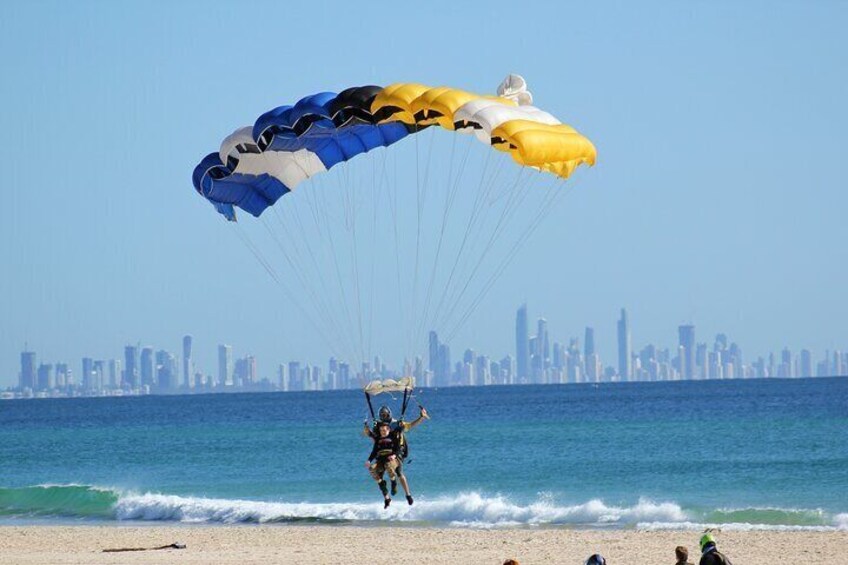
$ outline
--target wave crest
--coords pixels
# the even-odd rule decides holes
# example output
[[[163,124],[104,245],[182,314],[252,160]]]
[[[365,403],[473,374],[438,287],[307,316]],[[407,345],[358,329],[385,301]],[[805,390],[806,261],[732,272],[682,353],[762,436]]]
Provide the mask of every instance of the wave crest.
[[[473,492],[431,500],[420,500],[413,506],[406,506],[401,498],[387,511],[383,509],[381,501],[370,503],[337,503],[333,504],[266,502],[188,497],[154,494],[121,497],[116,506],[116,518],[124,520],[171,520],[189,522],[270,522],[311,520],[320,521],[372,521],[437,522],[480,527],[541,524],[598,526],[603,525],[626,525],[645,520],[677,521],[686,519],[686,513],[677,505],[669,502],[657,503],[642,499],[633,507],[609,506],[599,500],[571,506],[559,506],[544,499],[527,505],[517,504],[502,496],[487,497]]]
[[[182,496],[154,493],[141,494],[85,485],[38,485],[19,488],[0,488],[0,517],[44,517],[206,523],[343,522],[395,522],[451,525],[461,527],[485,528],[526,526],[631,527],[648,530],[721,528],[731,530],[848,530],[848,513],[831,514],[819,509],[748,508],[701,511],[686,509],[674,502],[659,502],[643,498],[633,505],[612,505],[598,499],[572,505],[559,504],[550,496],[541,495],[533,502],[522,504],[502,495],[487,496],[475,491],[428,500],[424,497],[409,507],[401,497],[387,510],[383,509],[382,501],[325,503],[260,501]]]

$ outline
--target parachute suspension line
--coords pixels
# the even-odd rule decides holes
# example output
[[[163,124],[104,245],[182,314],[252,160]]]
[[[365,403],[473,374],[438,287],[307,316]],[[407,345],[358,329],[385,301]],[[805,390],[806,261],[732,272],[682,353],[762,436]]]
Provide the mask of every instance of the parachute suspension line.
[[[362,305],[359,267],[357,229],[357,211],[358,207],[356,201],[357,187],[351,188],[350,175],[348,174],[347,184],[348,190],[352,192],[349,199],[351,218],[350,228],[351,238],[351,250],[353,270],[354,293],[356,297],[360,360],[365,358]],[[345,171],[350,172],[349,167]]]
[[[326,300],[322,300],[320,294],[316,294],[314,285],[310,284],[308,279],[302,269],[298,268],[298,262],[292,258],[284,243],[275,231],[270,226],[265,218],[261,216],[260,220],[277,246],[284,258],[302,287],[305,294],[309,297],[318,316],[334,339],[338,339],[339,337],[333,323],[331,312],[327,305]],[[276,208],[273,209],[279,221],[281,221]],[[294,241],[289,236],[288,241]]]
[[[487,150],[483,168],[471,212],[459,249],[454,260],[447,280],[442,291],[430,324],[434,328],[438,329],[438,321],[442,318],[444,309],[449,296],[453,294],[452,290],[454,280],[457,276],[458,269],[461,269],[463,254],[469,247],[469,243],[473,238],[474,230],[480,218],[482,207],[481,202],[485,201],[485,197],[499,175],[503,164],[503,159],[499,162],[493,174],[489,171],[492,152]]]
[[[444,236],[447,224],[447,220],[453,204],[464,168],[470,151],[472,139],[469,137],[467,146],[462,158],[458,173],[455,181],[453,180],[455,148],[457,136],[453,134],[449,166],[448,177],[446,185],[445,199],[441,221],[439,237],[426,292],[424,306],[417,333],[417,338],[421,340],[427,331],[426,324],[428,317],[435,277],[443,244]]]
[[[517,209],[522,205],[528,193],[529,175],[525,176],[523,167],[518,173],[515,181],[506,191],[507,199],[495,226],[484,249],[483,253],[479,254],[478,260],[465,286],[468,284],[485,258],[486,255],[492,247],[494,243],[499,237]],[[487,210],[493,208],[493,205],[502,197],[496,197],[487,202]]]
[[[573,185],[563,190],[558,186],[548,187],[549,192],[544,199],[531,225],[527,227],[489,278],[470,306],[466,310],[458,322],[448,334],[447,339],[452,339],[461,328],[514,258],[524,244],[544,220],[573,189]],[[554,186],[558,183],[560,187],[565,181],[561,179],[554,179]]]
[[[285,233],[285,241],[278,239],[279,246],[287,258],[292,269],[299,279],[304,291],[311,300],[321,316],[328,330],[345,350],[349,350],[350,346],[339,332],[339,324],[335,322],[334,310],[329,298],[330,294],[313,255],[308,253],[315,268],[315,273],[307,273],[309,262],[303,257],[304,253],[301,248],[308,245],[308,236],[301,225],[301,229],[291,230],[289,226],[300,222],[300,215],[296,209],[296,205],[291,207],[283,207],[284,212],[280,212],[280,207],[271,207],[282,229]],[[282,214],[286,213],[293,218],[290,222],[283,218]],[[295,256],[293,257],[287,252],[290,246]],[[307,190],[314,188],[310,186]]]
[[[424,170],[424,179],[422,191],[422,205],[426,205],[429,183],[433,149],[437,128],[431,126],[429,137],[428,149],[426,162]]]
[[[314,293],[314,290],[305,284],[301,274],[295,268],[287,251],[275,232],[271,228],[266,219],[260,216],[261,222],[286,259],[293,271],[300,281],[306,292],[312,301],[312,305],[321,321],[330,332],[332,334],[333,327],[331,319],[327,318],[326,310],[322,308],[323,304]],[[338,335],[330,336],[303,307],[299,303],[295,301],[298,309],[306,315],[311,324],[319,333],[328,346],[335,351],[336,349],[335,343],[338,343]],[[295,296],[295,295],[281,280],[277,282],[284,288],[289,296]]]
[[[434,322],[438,317],[446,297],[447,290],[450,286],[459,264],[462,253],[467,243],[478,207],[480,194],[482,190],[488,169],[491,157],[491,152],[487,151],[474,203],[469,220],[466,224],[465,231],[460,246],[449,273],[448,278],[439,300],[433,314]],[[432,323],[426,325],[433,327]]]
[[[315,230],[322,239],[330,244],[330,249],[342,298],[341,312],[345,313],[348,323],[347,329],[352,327],[351,317],[347,309],[347,301],[341,277],[341,269],[332,229],[328,228],[328,218],[331,218],[330,208],[327,204],[325,184],[321,182],[321,176],[312,177],[314,186],[307,187],[303,196],[309,206],[311,217],[315,225]],[[310,257],[315,268],[315,273],[325,290],[327,296],[326,288],[323,284],[324,280],[323,270],[319,268],[308,240],[308,235],[303,236]],[[348,335],[343,324],[335,323],[336,331],[346,335],[352,352],[361,351],[361,347],[358,347],[353,337]],[[301,233],[306,234],[299,214],[295,212],[296,220],[301,227]],[[332,324],[334,308],[330,307],[330,319]],[[317,248],[326,251],[326,247],[322,245]],[[355,353],[350,358],[355,359],[359,354]]]
[[[552,198],[546,198],[546,202],[541,205],[539,210],[539,214],[533,224],[527,228],[518,241],[516,241],[511,250],[491,276],[467,309],[449,334],[449,338],[455,336],[500,276],[526,241],[542,221],[556,205],[559,199],[562,199],[567,192],[561,191],[557,191]]]
[[[422,206],[422,199],[420,177],[420,163],[419,136],[420,132],[417,122],[413,133],[415,141],[416,183],[416,244],[413,275],[412,286],[412,301],[409,307],[411,321],[415,314],[415,306],[419,265],[420,245]],[[407,357],[410,352],[412,339],[411,330],[407,329],[407,343],[404,353]],[[407,326],[413,325],[411,323]]]
[[[323,229],[322,223],[317,215],[315,218],[319,234],[329,243],[330,251],[332,258],[337,282],[342,302],[341,308],[346,324],[339,330],[350,339],[352,350],[354,353],[351,358],[358,358],[360,349],[352,336],[350,336],[348,330],[353,327],[353,320],[348,305],[348,300],[344,282],[339,261],[339,254],[336,248],[336,244],[332,229]],[[322,271],[317,265],[311,247],[308,246],[309,253],[313,260],[319,278],[321,278]],[[316,187],[321,194],[326,193],[326,188]]]
[[[372,355],[373,333],[374,299],[374,286],[376,261],[374,257],[373,251],[376,247],[377,217],[377,211],[380,199],[380,194],[382,186],[382,176],[378,174],[377,158],[371,160],[371,166],[372,180],[371,184],[372,194],[371,200],[372,204],[371,248],[372,252],[370,275],[368,289],[369,287],[368,312],[368,329],[367,353],[369,360]],[[382,157],[383,165],[385,162],[385,155],[388,151],[382,151]]]
[[[315,293],[315,285],[311,284],[305,269],[306,261],[303,259],[301,250],[298,244],[298,237],[295,237],[289,228],[289,222],[282,217],[279,207],[270,207],[276,218],[284,235],[285,242],[290,244],[291,250],[284,244],[282,240],[278,240],[279,246],[283,254],[292,270],[298,278],[304,290],[315,302],[323,305],[325,309],[325,317],[329,315],[330,310],[326,305],[326,301],[322,301],[318,300],[318,296],[327,296],[326,289],[321,281],[324,293],[317,295]]]
[[[354,333],[358,339],[350,337],[355,344],[355,352],[354,359],[362,360],[364,356],[361,313],[360,287],[356,259],[357,240],[356,235],[356,206],[353,199],[356,192],[353,187],[354,181],[349,167],[342,167],[337,170],[336,181],[341,198],[343,227],[349,236],[338,245],[347,248],[342,250],[350,255],[351,260],[349,264],[350,271],[344,273],[348,283],[352,286],[351,293],[356,300],[356,310],[352,313],[348,306],[349,299],[343,294],[344,303],[343,308],[346,313],[347,325],[342,331]],[[327,229],[338,276],[340,289],[344,292],[344,283],[341,278],[337,248],[331,230]],[[352,323],[355,317],[356,324]]]
[[[291,292],[278,276],[276,272],[270,264],[251,240],[248,235],[238,223],[234,223],[236,234],[245,246],[277,285],[281,287],[287,295],[292,296]],[[334,345],[326,336],[306,310],[294,300],[295,306],[300,310],[330,348],[334,350]]]
[[[379,152],[379,159],[372,160],[372,189],[374,193],[372,200],[372,213],[371,272],[369,288],[370,292],[369,300],[368,357],[372,359],[373,349],[373,337],[375,293],[375,282],[377,274],[377,255],[373,252],[377,247],[378,226],[382,223],[377,221],[383,216],[379,214],[383,197],[388,194],[389,188],[386,173],[386,164],[389,153],[388,148],[384,147]]]
[[[239,238],[242,242],[254,256],[259,263],[266,271],[276,283],[281,284],[280,280],[273,268],[264,258],[259,251],[250,240],[249,238],[241,226],[236,222],[231,222]]]
[[[504,227],[527,194],[527,179],[524,174],[524,168],[522,167],[509,189],[509,195],[495,226],[486,244],[482,253],[477,254],[478,258],[467,278],[459,279],[465,281],[458,293],[454,293],[451,297],[447,311],[448,316],[454,314],[460,306],[462,299],[489,252],[502,232]],[[442,323],[447,324],[448,319],[444,319]]]
[[[322,271],[316,259],[317,255],[310,244],[307,232],[301,218],[302,215],[293,210],[292,214],[306,249],[306,254],[315,270],[316,276],[325,291],[324,279],[321,275]],[[335,265],[337,278],[341,292],[343,304],[342,312],[346,314],[349,328],[352,324],[346,305],[346,300],[339,267],[333,243],[332,236],[329,239],[333,258]],[[321,223],[314,215],[313,218],[316,222],[316,228],[319,236],[322,236]],[[305,187],[307,192],[309,188],[318,188],[318,181],[314,180],[315,187]],[[309,203],[308,196],[306,196],[307,203]],[[342,334],[346,333],[342,330]],[[355,345],[353,349],[355,352]]]
[[[356,310],[352,315],[348,314],[349,331],[355,331],[358,338],[355,358],[361,361],[365,359],[362,317],[361,294],[358,266],[358,245],[356,228],[357,224],[355,196],[356,191],[350,168],[346,167],[341,171],[338,181],[341,185],[340,190],[342,195],[344,222],[344,226],[349,235],[346,247],[351,259],[350,266],[351,271],[348,277],[352,285],[352,293],[356,300]],[[330,243],[334,254],[336,253],[336,244]],[[346,299],[345,310],[349,312]],[[355,326],[352,321],[355,316],[356,322]],[[344,283],[340,279],[340,286]]]
[[[311,278],[306,272],[305,268],[306,264],[297,241],[307,237],[302,230],[297,232],[301,237],[296,237],[289,228],[290,222],[284,220],[281,215],[280,208],[271,206],[271,208],[284,234],[284,238],[277,237],[276,233],[265,223],[266,227],[292,270],[297,277],[304,291],[310,298],[319,314],[330,329],[334,329],[332,310],[327,299],[328,294],[322,278],[318,276],[323,292],[316,293],[316,285],[312,283]],[[289,252],[289,246],[294,255]]]
[[[416,258],[413,282],[412,309],[413,317],[410,321],[408,330],[409,334],[406,358],[414,358],[414,352],[418,350],[418,345],[417,325],[415,317],[418,312],[419,268],[420,264],[419,257],[422,208],[426,207],[427,196],[430,174],[430,167],[432,156],[433,146],[437,128],[431,126],[430,130],[427,156],[424,171],[424,177],[418,209],[418,226],[416,244]],[[418,159],[418,147],[416,144],[416,159]],[[451,161],[453,158],[453,154],[451,154]]]
[[[405,327],[406,323],[407,315],[403,299],[402,286],[401,269],[399,247],[398,222],[397,193],[397,158],[393,155],[393,172],[394,174],[392,186],[389,187],[388,173],[384,165],[383,175],[387,180],[387,196],[389,203],[393,224],[393,229],[396,271],[396,277],[398,304],[398,309],[401,320],[401,327]]]
[[[316,230],[324,242],[329,243],[330,250],[336,272],[340,273],[341,269],[338,262],[338,257],[335,247],[335,241],[333,237],[333,230],[327,227],[332,221],[331,209],[327,203],[326,194],[328,190],[324,182],[316,180],[315,185],[308,190],[305,197],[310,206]],[[357,345],[353,337],[349,335],[344,326],[343,320],[331,321],[335,330],[345,336],[349,354],[352,359],[356,358]],[[316,268],[316,277],[322,281],[323,287],[324,270]],[[333,320],[333,312],[345,310],[337,307],[330,306],[330,318]],[[326,245],[318,247],[326,252]]]
[[[429,319],[435,279],[443,246],[445,233],[448,223],[448,218],[452,210],[470,153],[471,148],[474,142],[473,136],[467,136],[467,143],[454,178],[454,161],[456,141],[456,135],[454,135],[451,150],[450,162],[440,229],[436,250],[428,283],[426,297],[422,314],[417,332],[417,339],[423,340],[428,330],[427,324]]]
[[[441,316],[437,321],[437,327],[446,327],[452,316],[461,311],[462,300],[481,267],[489,252],[500,237],[513,214],[521,205],[527,194],[527,178],[522,182],[522,176],[519,172],[514,182],[505,186],[507,199],[495,226],[489,236],[488,242],[482,252],[477,252],[476,239],[483,233],[483,229],[477,230],[474,244],[469,247],[475,250],[474,254],[477,258],[477,262],[471,261],[463,262],[462,265],[473,265],[471,272],[453,280],[459,281],[453,288],[448,290],[447,308],[441,311]],[[487,201],[487,215],[492,206],[500,197]]]
[[[471,288],[471,284],[497,240],[499,240],[505,229],[506,225],[510,222],[516,211],[522,207],[525,200],[530,189],[526,183],[515,191],[516,197],[510,196],[502,212],[499,222],[492,234],[490,239],[482,253],[479,254],[479,258],[460,293],[456,298],[452,306],[448,311],[451,315],[463,311],[462,303],[462,299],[466,292]],[[476,307],[475,301],[471,300],[472,310]],[[449,316],[443,322],[446,326],[450,320]]]
[[[499,162],[493,173],[489,167],[491,160],[491,152],[486,152],[486,160],[471,210],[459,250],[456,255],[452,268],[434,316],[434,321],[439,318],[440,313],[454,281],[459,273],[463,270],[466,263],[462,261],[465,251],[474,248],[468,243],[474,241],[478,224],[481,220],[482,204],[485,200],[488,192],[500,174],[503,161]]]

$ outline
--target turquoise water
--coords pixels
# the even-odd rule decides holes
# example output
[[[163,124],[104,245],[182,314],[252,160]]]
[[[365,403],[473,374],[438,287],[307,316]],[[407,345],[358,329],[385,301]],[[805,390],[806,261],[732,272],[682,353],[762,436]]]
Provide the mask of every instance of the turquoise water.
[[[379,492],[363,466],[371,445],[360,433],[366,405],[360,392],[249,394],[10,401],[0,403],[0,520],[33,520],[237,522],[314,521],[369,523],[386,520],[427,525],[623,527],[661,528],[720,524],[726,528],[848,528],[848,379],[775,380],[429,389],[418,396],[434,417],[410,433],[411,459],[406,468],[416,501],[410,508],[401,496],[384,512]]]

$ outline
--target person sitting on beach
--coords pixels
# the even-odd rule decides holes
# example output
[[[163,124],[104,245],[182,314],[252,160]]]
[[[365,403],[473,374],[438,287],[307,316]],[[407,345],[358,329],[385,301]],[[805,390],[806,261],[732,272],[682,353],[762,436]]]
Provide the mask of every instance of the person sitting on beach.
[[[404,490],[408,504],[412,505],[414,501],[411,495],[407,479],[403,470],[403,462],[408,452],[405,434],[418,425],[425,419],[429,419],[429,415],[424,407],[420,407],[420,416],[411,422],[406,422],[392,419],[391,411],[388,406],[382,405],[378,412],[379,419],[371,430],[366,420],[363,434],[375,440],[378,438],[378,427],[384,424],[388,424],[393,435],[398,444],[396,466],[393,476],[390,472],[391,486],[391,495],[394,496],[397,492],[397,484],[398,478]]]
[[[698,565],[733,565],[727,557],[717,550],[715,540],[713,536],[709,531],[700,538],[700,544],[702,555]]]
[[[677,546],[675,549],[676,561],[675,565],[693,565],[688,559],[688,548],[684,546]]]
[[[388,473],[393,483],[397,480],[397,470],[400,460],[398,456],[399,446],[396,435],[392,433],[390,423],[380,422],[377,427],[378,435],[374,439],[373,447],[366,464],[372,476],[377,483],[384,498],[384,508],[388,508],[391,502],[391,498],[383,474]],[[407,494],[408,502],[412,504],[412,496]],[[408,488],[405,480],[403,485]]]
[[[585,565],[607,565],[607,563],[603,556],[599,554],[593,554],[586,560]]]

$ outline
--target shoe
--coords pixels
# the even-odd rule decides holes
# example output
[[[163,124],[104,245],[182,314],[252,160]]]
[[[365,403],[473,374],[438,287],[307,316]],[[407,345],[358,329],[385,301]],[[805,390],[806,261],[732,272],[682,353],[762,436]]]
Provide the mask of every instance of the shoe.
[[[397,494],[397,482],[396,480],[392,480],[391,483],[391,495],[393,496]]]
[[[391,498],[388,498],[384,499],[384,509],[387,509],[391,503]]]
[[[412,496],[411,495],[407,495],[406,498],[409,505],[413,505],[413,503],[414,501]]]

